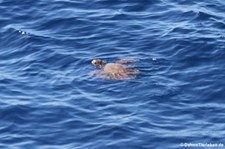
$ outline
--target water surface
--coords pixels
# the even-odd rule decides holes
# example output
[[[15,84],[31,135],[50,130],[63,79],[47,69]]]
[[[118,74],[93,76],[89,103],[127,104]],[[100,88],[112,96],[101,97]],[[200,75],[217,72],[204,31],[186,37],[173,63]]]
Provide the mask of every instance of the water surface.
[[[1,118],[0,129],[0,148],[9,149],[15,148],[50,149],[113,149],[117,148],[140,149],[181,149],[180,143],[225,143],[224,136],[225,130],[224,121],[225,73],[225,3],[221,0],[210,1],[184,0],[177,2],[170,0],[95,0],[91,1],[85,0],[40,0],[36,1],[26,0],[22,1],[0,0],[0,36],[0,114]],[[126,58],[138,59],[140,62],[129,64],[137,68],[142,72],[137,78],[123,81],[119,80],[106,80],[96,77],[91,77],[87,74],[96,69],[90,63],[95,57],[111,62]]]

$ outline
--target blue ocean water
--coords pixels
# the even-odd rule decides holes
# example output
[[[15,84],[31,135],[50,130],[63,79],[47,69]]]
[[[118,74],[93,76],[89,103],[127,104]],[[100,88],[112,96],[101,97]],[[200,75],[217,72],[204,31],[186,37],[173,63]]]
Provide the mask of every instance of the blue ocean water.
[[[225,1],[221,0],[210,1],[186,0],[175,1],[169,0],[44,0],[33,1],[29,0],[18,1],[12,0],[0,0],[0,94],[0,148],[5,149],[166,149],[178,149],[183,148],[182,143],[225,143],[225,127],[224,123],[225,99]],[[137,78],[128,80],[108,80],[88,75],[92,71],[98,69],[91,65],[91,60],[98,58],[111,62],[126,58],[138,59],[140,61],[129,65],[137,67],[141,73]]]

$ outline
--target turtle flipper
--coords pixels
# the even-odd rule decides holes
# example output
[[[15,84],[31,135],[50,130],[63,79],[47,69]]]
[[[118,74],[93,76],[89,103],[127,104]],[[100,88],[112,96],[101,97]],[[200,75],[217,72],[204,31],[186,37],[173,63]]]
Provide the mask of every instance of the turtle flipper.
[[[123,60],[116,61],[116,63],[123,64],[129,63],[132,62],[137,62],[139,60],[131,59],[121,59]]]
[[[97,75],[101,73],[101,71],[99,70],[96,70],[92,71],[87,75],[92,76]]]

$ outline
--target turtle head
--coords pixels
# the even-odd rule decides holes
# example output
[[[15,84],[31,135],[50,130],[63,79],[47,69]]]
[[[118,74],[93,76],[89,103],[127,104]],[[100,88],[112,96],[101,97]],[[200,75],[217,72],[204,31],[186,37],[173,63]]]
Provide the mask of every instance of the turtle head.
[[[106,63],[105,61],[98,59],[94,59],[94,61],[93,59],[91,63],[95,66],[102,68]]]

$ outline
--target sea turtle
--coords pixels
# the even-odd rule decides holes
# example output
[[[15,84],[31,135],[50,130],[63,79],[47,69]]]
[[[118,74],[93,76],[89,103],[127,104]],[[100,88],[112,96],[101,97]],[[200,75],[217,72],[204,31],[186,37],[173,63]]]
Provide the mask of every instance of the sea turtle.
[[[129,59],[125,59],[117,61],[114,63],[106,63],[105,61],[98,59],[93,59],[91,63],[95,66],[96,66],[102,69],[98,70],[96,70],[91,73],[92,75],[96,75],[97,76],[105,79],[118,80],[124,80],[134,78],[139,74],[139,70],[136,68],[129,66],[123,64],[125,64],[129,62],[135,62],[138,60]]]

